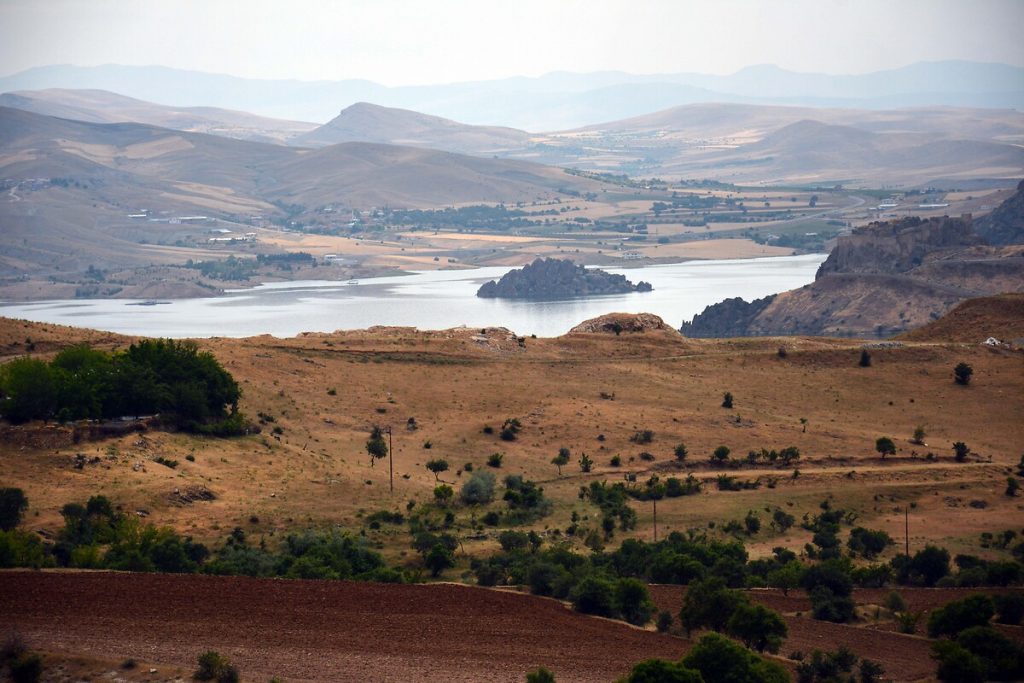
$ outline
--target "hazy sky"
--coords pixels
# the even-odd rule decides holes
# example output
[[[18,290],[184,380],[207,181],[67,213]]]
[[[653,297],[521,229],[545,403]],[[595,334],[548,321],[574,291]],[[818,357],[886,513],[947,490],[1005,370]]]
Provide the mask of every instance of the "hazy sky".
[[[0,0],[0,76],[47,64],[152,64],[262,78],[332,79],[363,78],[391,85],[436,83],[566,71],[620,70],[636,73],[697,72],[727,74],[751,64],[773,63],[792,70],[834,73],[863,73],[926,60],[959,59],[1002,62],[1024,67],[1024,0],[430,0],[285,0]]]

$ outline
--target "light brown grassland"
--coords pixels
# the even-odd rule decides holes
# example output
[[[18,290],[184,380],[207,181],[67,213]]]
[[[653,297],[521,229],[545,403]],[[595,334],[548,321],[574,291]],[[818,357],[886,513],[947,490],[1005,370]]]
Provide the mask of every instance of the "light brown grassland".
[[[668,331],[616,336],[595,334],[525,340],[525,350],[492,329],[485,344],[472,338],[481,330],[435,332],[395,329],[271,338],[200,340],[237,378],[244,392],[241,408],[247,415],[270,414],[277,420],[257,436],[221,440],[160,432],[60,447],[26,447],[10,441],[0,444],[0,482],[25,489],[30,501],[28,528],[56,530],[61,506],[100,493],[154,521],[217,545],[235,525],[263,539],[299,528],[338,525],[358,532],[362,514],[384,509],[405,511],[407,501],[429,506],[435,481],[423,464],[441,456],[452,465],[440,478],[456,487],[470,475],[457,473],[467,461],[482,470],[490,452],[506,453],[499,477],[516,473],[541,482],[555,512],[533,526],[540,531],[566,528],[575,510],[591,528],[598,525],[597,509],[577,498],[580,487],[596,480],[621,481],[625,472],[684,477],[689,470],[708,483],[702,495],[663,500],[658,507],[659,535],[742,518],[749,509],[760,514],[764,527],[747,542],[753,555],[767,554],[776,545],[801,549],[809,535],[796,527],[783,537],[769,529],[770,511],[779,506],[797,517],[816,512],[823,498],[860,515],[857,524],[886,530],[903,544],[903,506],[910,505],[911,549],[933,541],[955,552],[990,553],[978,547],[979,533],[1021,527],[1021,499],[1003,496],[1006,480],[1024,445],[1024,373],[1020,352],[988,349],[977,344],[908,343],[902,348],[872,350],[873,366],[858,368],[861,342],[815,338],[688,340]],[[719,445],[727,445],[736,459],[755,449],[797,446],[802,454],[797,480],[789,469],[730,470],[739,479],[761,478],[759,490],[718,492],[707,457]],[[130,338],[4,319],[0,324],[0,347],[4,360],[24,352],[24,340],[31,337],[41,358],[73,342],[88,341],[104,348],[126,347]],[[370,467],[363,445],[374,423],[394,427],[395,492],[389,493],[387,460]],[[366,532],[392,562],[416,564],[405,528],[387,526]],[[509,416],[523,421],[520,439],[509,443],[481,431],[486,424],[498,430]],[[205,485],[219,497],[213,502],[175,503],[173,491]],[[491,532],[484,540],[466,540],[459,567],[497,547]],[[652,537],[651,504],[633,503],[640,517],[634,536]],[[976,371],[970,387],[955,386],[951,368],[964,360]],[[877,436],[893,437],[900,452],[883,461],[873,449]],[[456,532],[465,536],[481,512],[458,508]],[[974,452],[967,463],[953,463],[951,442],[964,440]],[[672,469],[673,447],[682,440],[691,453],[684,467]],[[563,445],[573,457],[559,477],[550,461]],[[643,428],[655,432],[651,445],[631,444],[629,437]],[[576,461],[584,451],[596,462],[594,473],[582,474]],[[76,470],[71,460],[78,452],[101,460]],[[926,426],[926,447],[909,443],[917,425]],[[180,461],[176,470],[152,461],[157,455]],[[736,397],[732,411],[720,406],[725,390]],[[655,455],[653,464],[637,457],[643,450]],[[612,455],[621,455],[622,468],[609,465]],[[414,432],[405,427],[410,416],[420,425]],[[276,424],[284,430],[278,439],[269,430]]]

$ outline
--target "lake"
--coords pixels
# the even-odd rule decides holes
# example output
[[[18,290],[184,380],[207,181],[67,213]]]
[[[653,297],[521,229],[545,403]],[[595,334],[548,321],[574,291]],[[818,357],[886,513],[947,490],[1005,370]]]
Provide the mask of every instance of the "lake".
[[[361,279],[356,283],[332,281],[299,281],[264,284],[247,290],[232,290],[219,297],[176,300],[147,307],[125,299],[42,301],[0,305],[1,316],[155,337],[240,337],[268,334],[280,337],[293,336],[304,331],[328,331],[366,328],[374,325],[409,326],[424,329],[443,329],[465,325],[471,327],[504,326],[522,335],[559,336],[586,319],[612,312],[653,312],[675,328],[711,304],[736,296],[749,300],[809,284],[826,254],[735,260],[696,261],[631,268],[606,268],[609,272],[625,274],[634,283],[644,279],[652,284],[655,291],[553,301],[526,301],[476,298],[475,292],[484,281],[499,278],[511,268],[492,267],[467,270],[414,272],[408,275]]]

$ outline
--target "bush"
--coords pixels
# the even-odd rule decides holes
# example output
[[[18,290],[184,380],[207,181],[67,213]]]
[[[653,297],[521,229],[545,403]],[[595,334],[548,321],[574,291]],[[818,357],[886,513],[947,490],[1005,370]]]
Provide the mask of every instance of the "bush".
[[[885,550],[889,546],[893,544],[892,538],[884,531],[875,531],[860,527],[856,527],[851,530],[847,545],[851,552],[858,554],[868,559],[872,559]]]
[[[28,500],[21,488],[0,488],[0,531],[10,531],[19,525],[23,515],[28,506]]]
[[[761,652],[767,651],[777,653],[788,632],[788,628],[778,612],[762,606],[744,603],[738,605],[726,625],[726,629],[729,634],[740,639],[746,646]]]
[[[669,631],[673,623],[673,618],[671,613],[667,611],[661,611],[657,618],[656,627],[658,632],[665,633]]]
[[[939,680],[954,683],[984,683],[987,678],[986,666],[982,660],[957,643],[952,641],[941,640],[932,645],[934,659],[938,660],[938,667],[936,675]]]
[[[859,367],[870,367],[872,364],[872,360],[871,355],[866,349],[862,349],[859,362]]]
[[[496,452],[489,455],[486,462],[487,466],[497,469],[502,467],[504,455],[505,454]]]
[[[493,501],[494,495],[496,478],[494,474],[488,471],[475,471],[469,479],[461,487],[459,495],[462,502],[467,505],[485,505]]]
[[[941,579],[949,574],[949,565],[950,557],[947,550],[931,545],[927,545],[924,549],[920,550],[910,559],[903,555],[893,559],[893,566],[897,573],[897,579],[902,583],[932,587]]]
[[[637,579],[629,578],[622,578],[615,584],[614,603],[615,611],[626,621],[635,625],[643,625],[648,622],[655,611],[655,605],[651,599],[646,585]]]
[[[954,374],[955,382],[960,385],[966,386],[970,383],[973,372],[973,368],[968,364],[964,362],[960,362],[954,369]]]
[[[40,680],[43,670],[42,659],[38,654],[27,652],[23,652],[12,660],[9,665],[11,679],[13,683],[36,683]]]
[[[615,616],[615,588],[611,582],[606,579],[592,576],[583,579],[570,591],[570,599],[575,610],[582,613],[608,617]]]
[[[723,400],[721,406],[724,408],[729,409],[733,409],[733,395],[729,392],[725,392],[723,396]]]
[[[1001,624],[1018,625],[1024,620],[1024,596],[1018,593],[997,594],[994,598],[994,602],[996,613],[996,621]]]
[[[705,683],[788,683],[789,675],[781,665],[768,661],[725,637],[715,633],[708,633],[702,637],[682,661],[683,666],[699,671]]]
[[[204,681],[216,681],[216,683],[236,683],[239,679],[238,672],[227,659],[215,651],[210,650],[198,656],[198,669],[193,673],[193,678]]]
[[[636,432],[630,437],[630,441],[637,444],[647,444],[652,442],[654,437],[654,432],[648,429],[646,430],[641,430]]]
[[[527,683],[555,683],[555,678],[552,672],[542,666],[535,671],[527,673],[526,678]]]
[[[962,631],[971,627],[987,625],[995,612],[993,600],[988,595],[975,594],[961,600],[951,602],[941,608],[934,610],[929,617],[927,629],[929,636],[933,638],[944,636],[955,636]]]
[[[727,446],[721,445],[715,449],[711,457],[712,461],[716,463],[721,464],[728,460],[731,451]]]
[[[953,442],[954,457],[956,462],[965,462],[970,452],[970,448],[963,442]]]
[[[699,672],[688,668],[680,663],[655,659],[651,659],[636,664],[628,676],[618,681],[618,683],[704,683],[704,680]]]

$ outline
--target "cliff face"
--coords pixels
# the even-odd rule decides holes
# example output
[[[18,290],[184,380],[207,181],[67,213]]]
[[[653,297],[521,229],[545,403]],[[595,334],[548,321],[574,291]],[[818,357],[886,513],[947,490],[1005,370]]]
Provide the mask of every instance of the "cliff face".
[[[936,218],[924,220],[914,216],[890,222],[877,222],[855,230],[851,235],[840,237],[836,246],[819,269],[816,278],[835,273],[869,273],[892,274],[907,272],[922,264],[927,255],[937,250],[958,247],[966,247],[981,243],[981,239],[973,232],[970,218]]]
[[[650,283],[640,282],[635,285],[624,276],[611,274],[599,269],[588,269],[571,261],[553,259],[539,259],[521,269],[508,272],[498,281],[490,281],[481,286],[477,293],[477,297],[488,298],[552,299],[597,295],[652,291]]]
[[[697,338],[747,336],[750,327],[760,313],[771,304],[777,294],[748,302],[738,297],[726,299],[718,304],[706,307],[702,313],[695,316],[691,322],[684,321],[680,330],[685,336]]]
[[[1024,243],[1024,181],[1018,184],[1016,193],[991,212],[978,220],[975,224],[975,232],[991,245],[999,245],[1020,244]]]
[[[913,217],[886,223],[873,223],[841,238],[809,286],[749,303],[734,298],[709,307],[680,329],[689,337],[804,335],[857,336],[888,336],[914,329],[935,320],[966,299],[1006,292],[1024,292],[1024,187],[1022,182],[1017,193],[986,217],[973,224],[970,217],[921,219]]]

